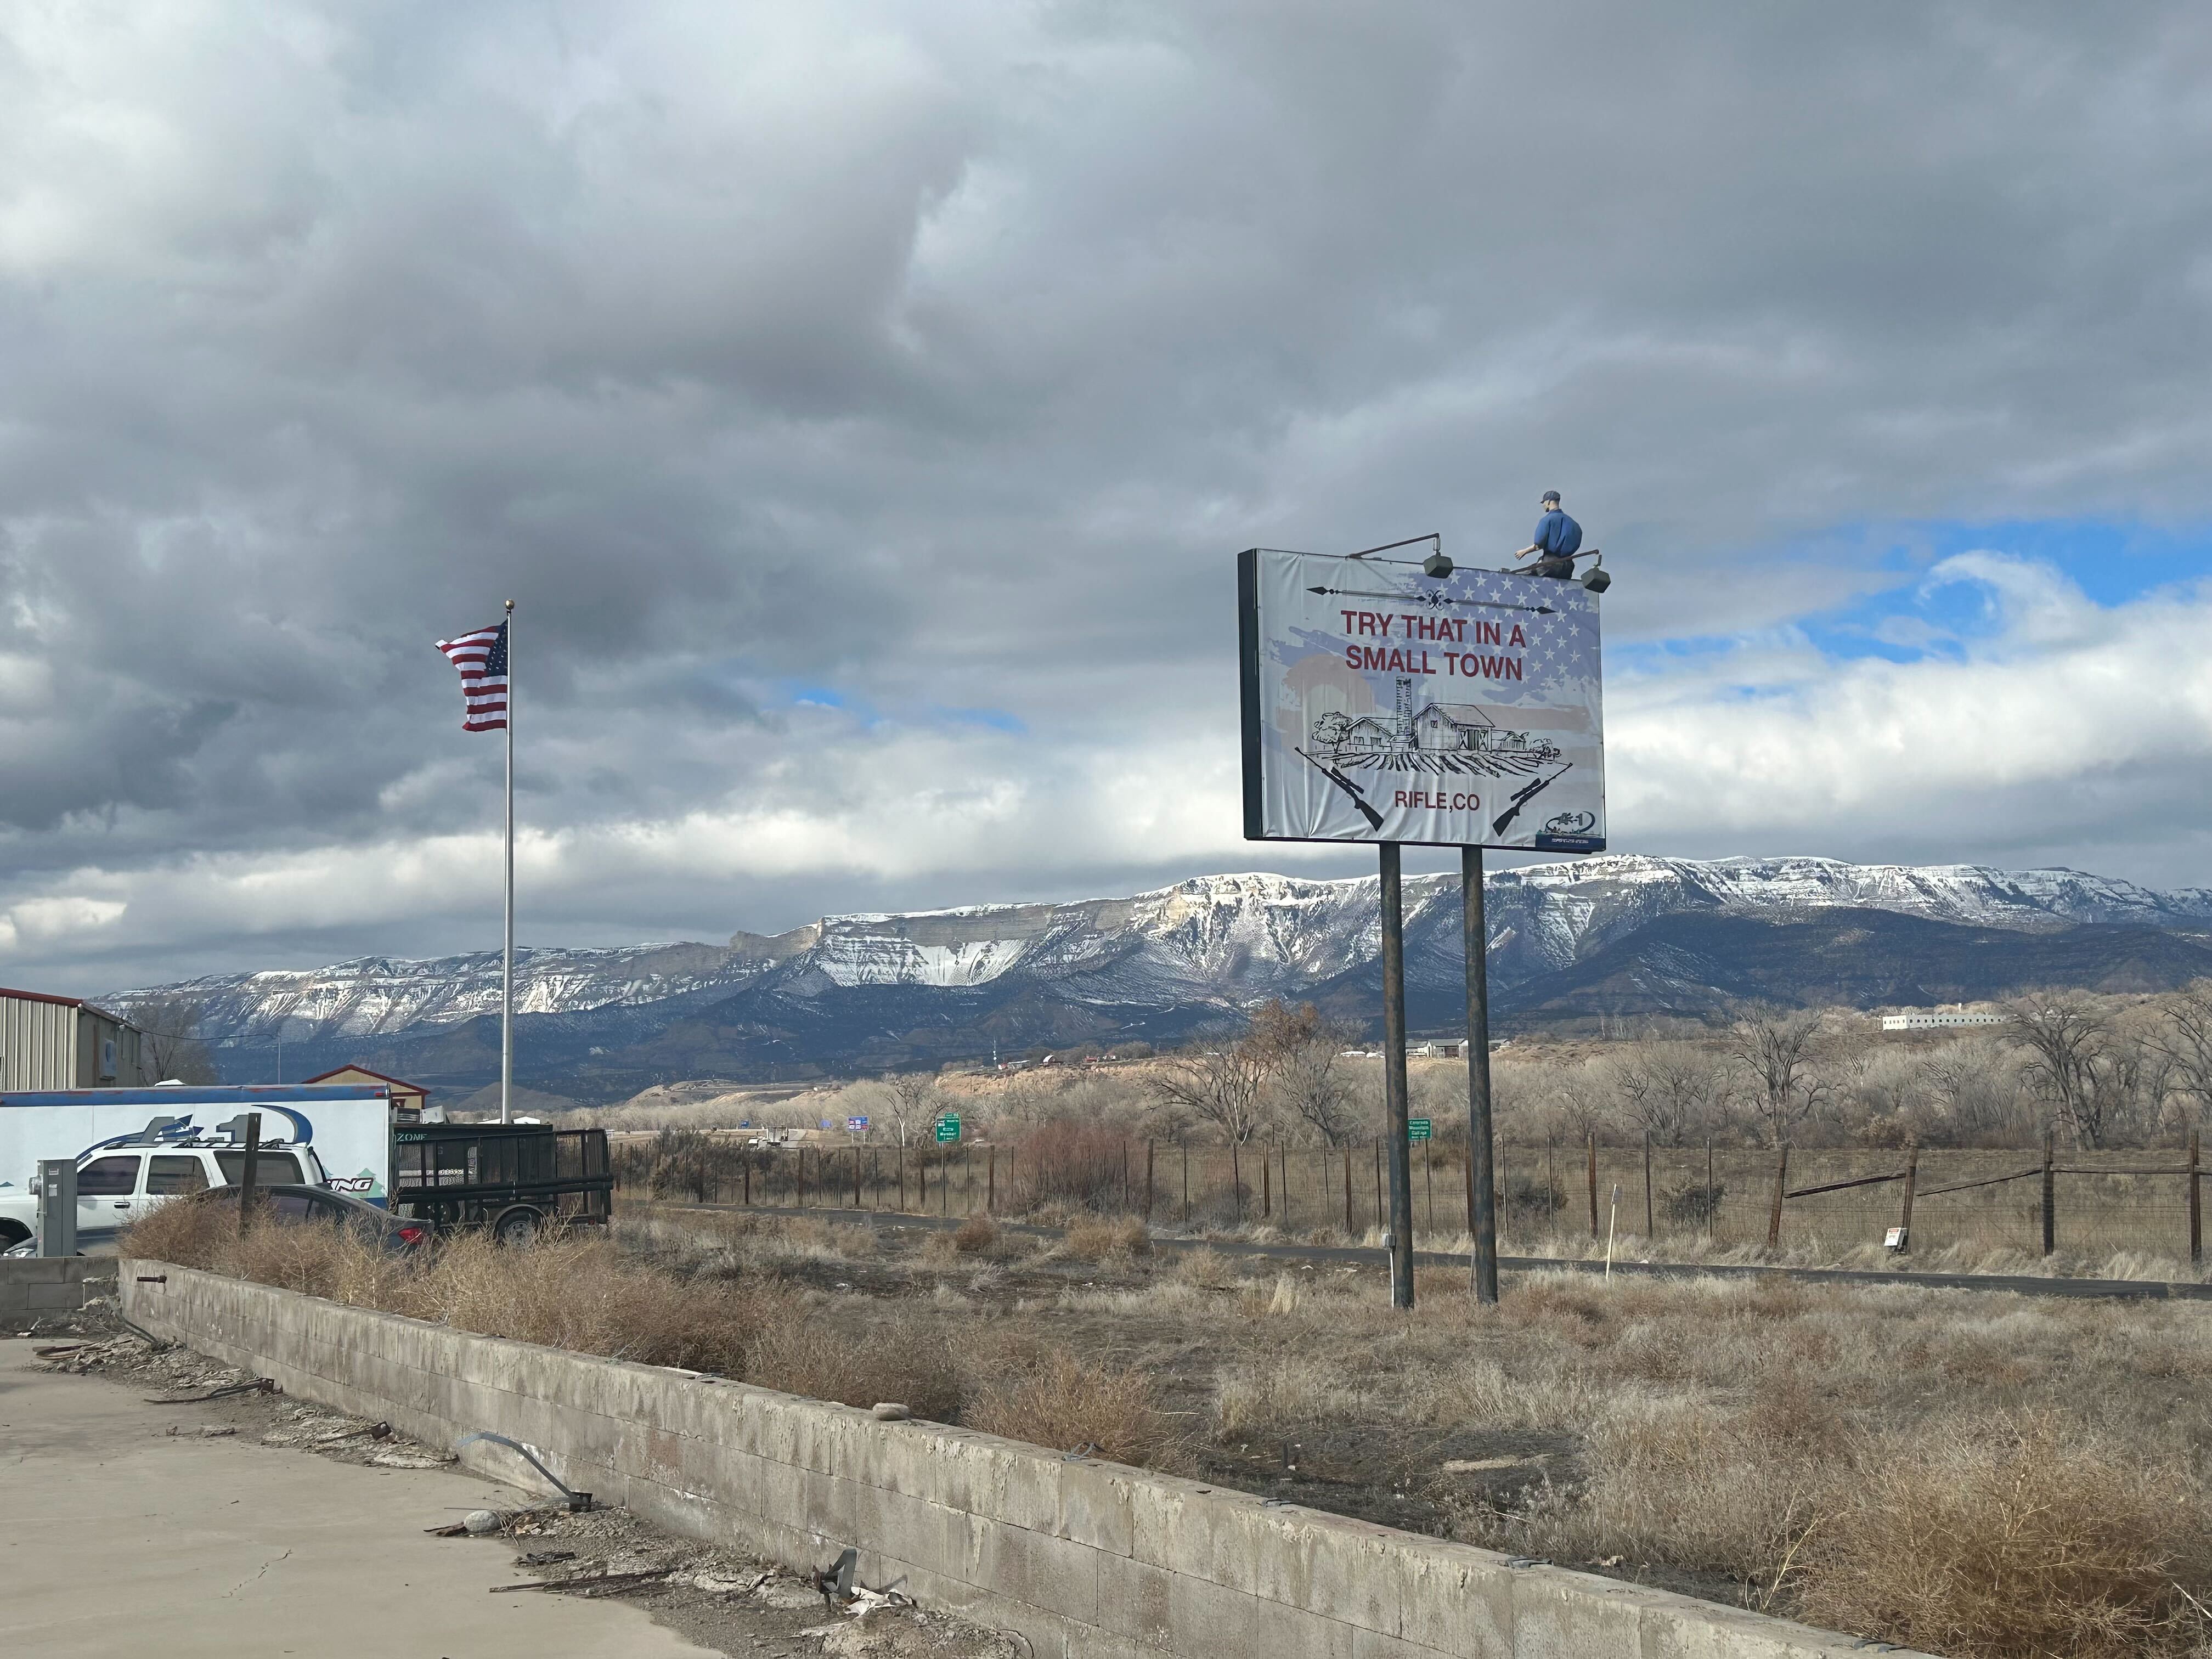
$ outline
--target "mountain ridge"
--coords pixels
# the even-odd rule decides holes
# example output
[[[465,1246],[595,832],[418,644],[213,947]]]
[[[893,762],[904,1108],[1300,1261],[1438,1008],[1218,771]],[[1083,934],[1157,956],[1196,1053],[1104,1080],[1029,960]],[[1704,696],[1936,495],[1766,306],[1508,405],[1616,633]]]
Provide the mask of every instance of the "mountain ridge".
[[[1252,872],[1199,877],[1129,896],[830,915],[775,935],[737,931],[725,945],[683,941],[583,950],[537,947],[517,951],[518,1049],[530,1031],[533,1081],[602,1095],[672,1074],[742,1075],[909,1064],[1082,1040],[1169,1039],[1270,996],[1314,997],[1355,1018],[1380,951],[1376,877],[1326,880]],[[1909,917],[1936,930],[1881,927],[1881,970],[1840,976],[1852,985],[1996,984],[1964,951],[1966,935],[1991,931],[2074,942],[2013,953],[2051,969],[2126,958],[2144,982],[2212,969],[2191,933],[2212,934],[2212,890],[2158,890],[2072,870],[2008,871],[1984,866],[1863,866],[1815,857],[1686,860],[1612,854],[1490,872],[1485,884],[1492,981],[1501,1011],[1560,1022],[1601,1012],[1692,1012],[1735,994],[1716,982],[1629,995],[1620,988],[1655,979],[1620,967],[1620,952],[1662,952],[1702,916],[1771,967],[1782,1000],[1803,976],[1764,948],[1770,933],[1798,920],[1856,914]],[[384,1068],[482,1081],[483,1023],[497,1024],[500,957],[491,951],[428,960],[368,956],[317,969],[211,975],[113,995],[125,1010],[161,994],[194,999],[225,1074],[266,1076],[276,1042],[305,1060],[385,1057]],[[1436,873],[1405,882],[1409,980],[1415,1012],[1447,1003],[1460,968],[1457,876]],[[1711,938],[1690,954],[1728,978]],[[2097,944],[2083,930],[2125,929],[2131,942]]]

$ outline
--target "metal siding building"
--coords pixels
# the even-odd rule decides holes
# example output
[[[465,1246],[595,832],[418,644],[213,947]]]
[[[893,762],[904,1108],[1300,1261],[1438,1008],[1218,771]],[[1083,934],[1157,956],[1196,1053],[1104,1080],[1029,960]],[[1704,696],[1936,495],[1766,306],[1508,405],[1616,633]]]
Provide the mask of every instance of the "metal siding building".
[[[143,1076],[141,1061],[141,1033],[126,1021],[79,1000],[0,988],[0,1089],[13,1091],[137,1085],[155,1080]]]

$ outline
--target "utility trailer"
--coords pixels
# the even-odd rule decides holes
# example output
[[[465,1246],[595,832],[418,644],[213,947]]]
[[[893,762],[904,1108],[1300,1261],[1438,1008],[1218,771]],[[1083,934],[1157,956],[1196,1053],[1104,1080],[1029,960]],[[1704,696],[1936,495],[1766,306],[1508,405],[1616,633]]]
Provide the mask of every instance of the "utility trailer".
[[[504,1244],[525,1242],[550,1224],[605,1224],[611,1217],[613,1185],[606,1134],[603,1128],[556,1129],[538,1125],[447,1123],[403,1127],[393,1132],[391,1207],[396,1213],[429,1223],[440,1232],[484,1229]]]

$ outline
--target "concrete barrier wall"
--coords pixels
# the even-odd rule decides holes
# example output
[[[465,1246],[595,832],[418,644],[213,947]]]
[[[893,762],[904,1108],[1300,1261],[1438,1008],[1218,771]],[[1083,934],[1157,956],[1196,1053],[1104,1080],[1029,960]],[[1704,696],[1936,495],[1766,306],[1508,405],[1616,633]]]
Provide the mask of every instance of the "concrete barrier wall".
[[[126,1316],[149,1330],[275,1380],[289,1394],[393,1425],[432,1444],[487,1429],[529,1443],[566,1481],[677,1530],[809,1570],[857,1545],[861,1580],[1024,1635],[1039,1656],[1106,1659],[1166,1655],[1222,1659],[1768,1659],[1851,1652],[1852,1639],[1694,1600],[1503,1556],[1244,1494],[931,1423],[880,1423],[861,1411],[705,1376],[477,1335],[167,1265],[125,1262],[120,1285]],[[536,1480],[509,1451],[480,1443],[463,1455],[471,1465],[508,1480]]]
[[[0,1330],[24,1328],[41,1319],[70,1313],[82,1308],[88,1294],[98,1294],[112,1287],[118,1265],[114,1258],[64,1257],[0,1259]]]

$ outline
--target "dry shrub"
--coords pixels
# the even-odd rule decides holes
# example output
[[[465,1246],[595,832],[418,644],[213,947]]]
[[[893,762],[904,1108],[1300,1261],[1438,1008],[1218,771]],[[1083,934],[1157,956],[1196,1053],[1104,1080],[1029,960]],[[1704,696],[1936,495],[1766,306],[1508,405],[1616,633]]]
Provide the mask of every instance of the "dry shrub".
[[[1030,1206],[1059,1204],[1090,1211],[1120,1206],[1129,1174],[1129,1146],[1125,1139],[1091,1122],[1060,1117],[1042,1125],[1022,1139],[1016,1152],[1023,1201]]]
[[[1287,1349],[1256,1357],[1219,1372],[1216,1382],[1215,1421],[1222,1435],[1262,1434],[1286,1426],[1322,1422],[1339,1424],[1370,1420],[1376,1408],[1374,1395],[1357,1386],[1344,1367],[1316,1350]]]
[[[2182,1586],[2203,1599],[2208,1540],[2201,1493],[2183,1474],[2132,1458],[2045,1415],[2016,1418],[1981,1436],[1927,1434],[1904,1455],[1872,1459],[1807,1541],[1802,1612],[1814,1622],[1964,1659],[2029,1655],[2086,1659],[2187,1650],[2201,1631]]]
[[[1069,1255],[1080,1259],[1095,1261],[1114,1254],[1138,1255],[1150,1253],[1151,1237],[1141,1219],[1131,1216],[1115,1218],[1078,1221],[1066,1229],[1064,1246]]]
[[[1640,1561],[1722,1572],[1769,1588],[1816,1515],[1832,1475],[1809,1458],[1756,1438],[1741,1419],[1694,1400],[1616,1395],[1604,1405],[1583,1443],[1588,1478],[1580,1485],[1540,1486],[1518,1510],[1467,1517],[1474,1540],[1569,1560],[1623,1553]]]
[[[343,1303],[416,1317],[474,1332],[658,1364],[742,1376],[747,1342],[775,1300],[769,1293],[679,1279],[627,1258],[602,1237],[552,1235],[526,1249],[501,1249],[483,1236],[462,1236],[422,1252],[386,1253],[340,1227],[264,1219],[240,1240],[234,1222],[212,1206],[175,1202],[156,1209],[130,1230],[122,1246],[127,1255],[208,1269]]]
[[[1012,1364],[1000,1377],[975,1388],[963,1419],[969,1427],[1066,1451],[1085,1446],[1104,1459],[1141,1467],[1170,1468],[1181,1460],[1172,1419],[1159,1407],[1154,1382],[1148,1372],[1086,1361],[1063,1349],[1052,1349]]]
[[[920,1418],[951,1421],[960,1415],[963,1393],[960,1370],[951,1343],[942,1329],[922,1316],[896,1315],[860,1335],[830,1326],[795,1298],[781,1303],[762,1322],[752,1341],[744,1376],[747,1382],[796,1395],[865,1407],[884,1401],[904,1403]]]
[[[652,1364],[743,1376],[753,1334],[781,1300],[769,1291],[706,1281],[686,1282],[627,1260],[606,1240],[574,1236],[545,1239],[525,1249],[503,1249],[481,1235],[465,1235],[439,1245],[404,1291],[396,1310],[483,1334]]]
[[[1287,1317],[1299,1312],[1304,1298],[1298,1277],[1288,1273],[1279,1273],[1270,1287],[1247,1282],[1241,1285],[1239,1308],[1249,1318]]]
[[[1234,1261],[1223,1253],[1204,1244],[1176,1252],[1170,1272],[1174,1279],[1203,1289],[1223,1289],[1238,1282]]]
[[[951,1235],[954,1248],[959,1252],[971,1254],[989,1251],[998,1244],[1000,1236],[999,1227],[987,1216],[978,1214],[968,1218]]]
[[[236,1214],[216,1206],[195,1202],[170,1202],[158,1206],[131,1224],[122,1235],[120,1248],[124,1255],[194,1268],[212,1268],[217,1258],[236,1241]]]

